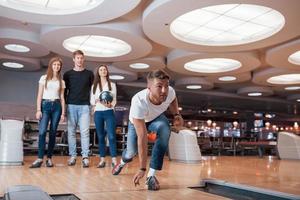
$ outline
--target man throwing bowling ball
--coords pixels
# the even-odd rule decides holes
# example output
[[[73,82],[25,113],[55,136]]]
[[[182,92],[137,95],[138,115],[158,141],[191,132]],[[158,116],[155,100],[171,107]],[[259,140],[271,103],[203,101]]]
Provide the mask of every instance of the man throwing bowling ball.
[[[126,164],[131,161],[138,151],[139,157],[139,163],[140,167],[138,171],[134,176],[133,181],[135,185],[139,185],[139,181],[143,178],[147,170],[146,166],[147,162],[148,141],[147,132],[156,132],[156,137],[152,151],[150,163],[150,168],[147,175],[146,184],[148,186],[148,190],[159,190],[160,186],[158,181],[155,175],[157,170],[161,170],[163,165],[163,160],[168,146],[170,134],[170,128],[169,121],[163,113],[169,108],[174,117],[173,125],[178,129],[183,126],[183,119],[179,113],[177,100],[175,92],[173,88],[169,86],[169,80],[170,78],[168,74],[162,70],[156,70],[149,73],[147,77],[147,88],[134,95],[131,101],[131,106],[129,114],[129,118],[127,142],[127,148],[123,151],[120,163],[115,166],[112,171],[112,175],[118,175]]]

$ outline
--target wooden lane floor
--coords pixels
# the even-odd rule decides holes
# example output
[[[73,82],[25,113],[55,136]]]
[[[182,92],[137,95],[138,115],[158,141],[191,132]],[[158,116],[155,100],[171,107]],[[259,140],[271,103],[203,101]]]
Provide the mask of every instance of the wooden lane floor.
[[[300,195],[300,161],[288,160],[279,160],[275,157],[266,157],[262,158],[254,157],[234,157],[230,156],[212,157],[203,157],[203,162],[196,164],[188,164],[169,161],[166,156],[164,168],[158,175],[161,186],[161,190],[155,192],[146,190],[144,182],[139,186],[135,187],[132,183],[132,178],[138,167],[137,158],[125,168],[119,176],[111,176],[111,170],[110,163],[103,169],[95,168],[100,159],[97,156],[91,157],[90,168],[81,168],[81,158],[77,159],[76,166],[71,167],[67,166],[67,161],[68,157],[57,156],[53,158],[55,164],[55,168],[48,168],[44,167],[37,169],[28,169],[35,157],[25,156],[25,166],[5,166],[0,167],[0,196],[2,196],[6,188],[13,185],[29,184],[38,186],[50,194],[73,193],[82,199],[92,200],[105,199],[131,199],[135,200],[142,199],[201,199],[223,199],[218,196],[187,188],[198,185],[201,179],[206,178],[212,178],[269,189],[292,194]]]

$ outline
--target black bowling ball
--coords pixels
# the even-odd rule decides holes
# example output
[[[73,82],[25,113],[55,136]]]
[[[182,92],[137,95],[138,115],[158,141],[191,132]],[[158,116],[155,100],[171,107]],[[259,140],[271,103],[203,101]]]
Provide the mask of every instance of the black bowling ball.
[[[100,101],[106,102],[106,103],[114,101],[113,100],[113,96],[111,92],[107,91],[104,91],[100,93],[99,97]]]

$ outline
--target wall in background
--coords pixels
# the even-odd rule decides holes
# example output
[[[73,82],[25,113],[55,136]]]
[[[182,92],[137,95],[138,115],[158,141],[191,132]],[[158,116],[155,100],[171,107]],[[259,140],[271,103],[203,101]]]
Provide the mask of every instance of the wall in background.
[[[34,116],[38,83],[40,76],[45,73],[41,71],[37,72],[18,72],[5,70],[1,70],[0,73],[0,117],[13,117],[22,118],[27,116],[31,118]]]

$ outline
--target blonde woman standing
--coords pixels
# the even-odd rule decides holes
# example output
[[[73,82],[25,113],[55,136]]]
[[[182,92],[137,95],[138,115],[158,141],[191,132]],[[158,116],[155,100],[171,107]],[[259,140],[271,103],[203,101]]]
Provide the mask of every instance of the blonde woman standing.
[[[63,81],[61,76],[62,62],[61,58],[55,57],[50,59],[46,75],[41,76],[39,83],[37,99],[37,108],[36,117],[39,121],[39,132],[38,153],[38,157],[32,164],[29,168],[38,168],[42,165],[45,152],[46,141],[47,127],[50,122],[49,138],[47,154],[46,167],[53,167],[52,157],[55,144],[56,137],[56,133],[57,129],[60,119],[64,120],[65,112],[65,105],[64,94],[65,82]]]

